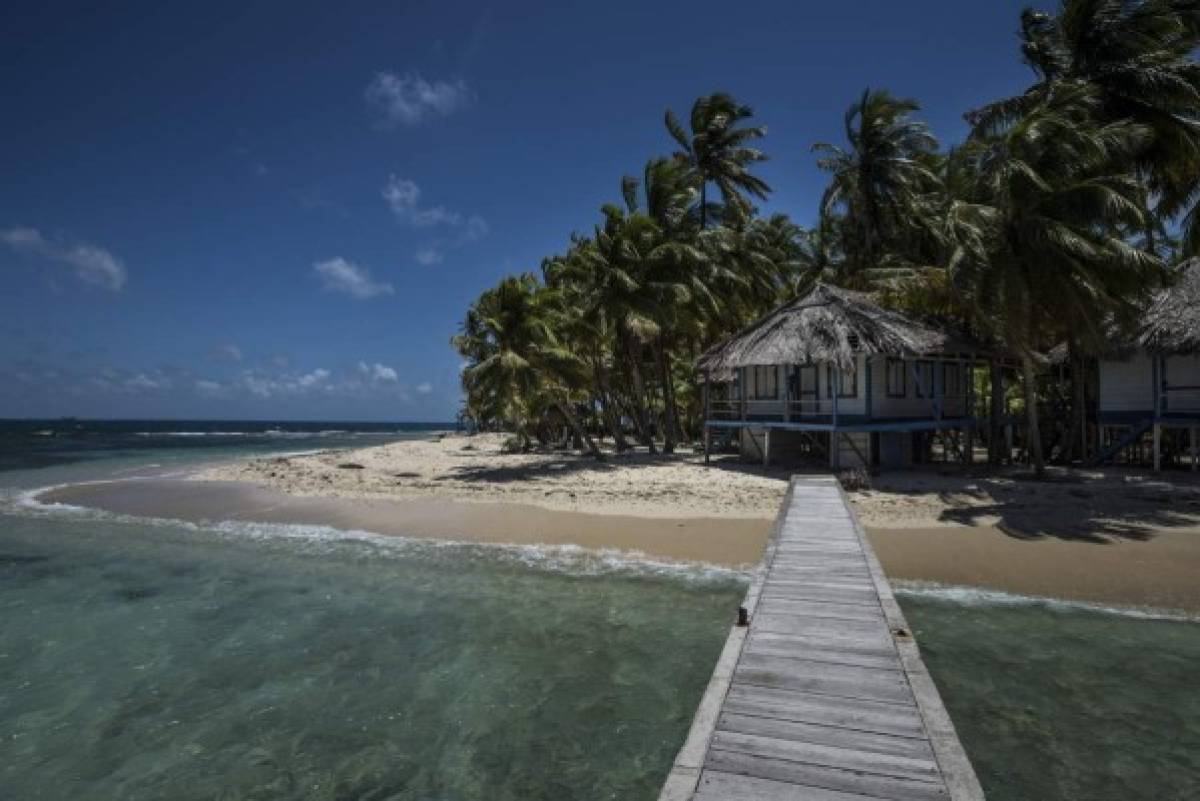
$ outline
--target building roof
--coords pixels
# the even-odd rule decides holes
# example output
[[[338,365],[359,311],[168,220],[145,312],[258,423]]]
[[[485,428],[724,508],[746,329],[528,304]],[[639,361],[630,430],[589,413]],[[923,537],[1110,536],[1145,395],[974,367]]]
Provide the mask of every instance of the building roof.
[[[1153,350],[1176,353],[1200,351],[1200,258],[1194,258],[1183,263],[1178,269],[1176,282],[1172,286],[1157,293],[1144,314],[1136,339],[1136,344]]]
[[[866,294],[818,282],[808,295],[781,306],[731,338],[711,348],[696,361],[700,371],[724,371],[753,365],[798,364],[813,362],[831,362],[845,368],[852,366],[857,353],[913,356],[955,352],[980,352],[984,349],[895,311],[882,308]]]

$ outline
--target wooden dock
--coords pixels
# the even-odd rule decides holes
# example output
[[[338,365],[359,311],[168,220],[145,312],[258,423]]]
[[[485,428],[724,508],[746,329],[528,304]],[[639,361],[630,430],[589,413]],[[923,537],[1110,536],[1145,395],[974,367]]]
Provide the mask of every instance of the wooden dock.
[[[762,562],[745,600],[750,626],[733,628],[696,715],[691,731],[662,790],[659,801],[861,801],[869,799],[980,801],[983,793],[868,540],[834,477],[795,477],[791,483]]]

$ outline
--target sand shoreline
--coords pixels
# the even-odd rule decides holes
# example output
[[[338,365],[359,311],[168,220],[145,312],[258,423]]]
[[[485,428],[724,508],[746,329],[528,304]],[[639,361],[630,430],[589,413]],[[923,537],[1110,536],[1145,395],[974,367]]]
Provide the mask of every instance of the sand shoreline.
[[[208,468],[188,479],[70,487],[51,492],[46,498],[131,514],[198,520],[220,518],[315,524],[408,536],[620,550],[660,558],[733,566],[757,563],[790,474],[724,459],[707,468],[696,454],[651,457],[643,453],[611,457],[602,464],[572,453],[501,454],[499,437],[486,435],[409,441],[363,449],[255,459]],[[1031,482],[1018,470],[928,469],[876,476],[871,489],[848,493],[888,575],[893,579],[998,590],[1019,595],[1200,613],[1200,477],[1189,474],[1157,476],[1131,471],[1056,471],[1047,482]]]
[[[123,515],[197,522],[232,521],[320,526],[384,535],[497,544],[552,546],[572,545],[596,551],[616,550],[649,558],[741,568],[758,563],[770,528],[770,520],[757,518],[655,517],[574,512],[516,503],[465,502],[434,498],[345,498],[290,495],[271,488],[242,482],[169,479],[138,479],[75,484],[49,490],[37,496],[38,502],[70,504]]]

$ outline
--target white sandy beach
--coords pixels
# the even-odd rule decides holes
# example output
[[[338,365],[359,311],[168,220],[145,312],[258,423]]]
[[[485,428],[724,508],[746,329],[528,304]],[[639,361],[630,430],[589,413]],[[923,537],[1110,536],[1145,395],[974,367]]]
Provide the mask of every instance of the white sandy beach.
[[[502,435],[477,435],[400,442],[373,448],[251,460],[210,469],[193,477],[200,481],[254,486],[290,498],[321,502],[322,515],[351,515],[377,527],[390,520],[419,526],[423,535],[507,539],[532,537],[541,542],[570,542],[592,548],[638,549],[671,557],[734,563],[753,561],[784,494],[790,470],[743,464],[727,456],[708,466],[693,452],[653,457],[643,453],[611,455],[602,463],[568,452],[509,454],[501,452]],[[1179,472],[1155,476],[1135,470],[1052,471],[1049,481],[1031,481],[1025,470],[947,467],[883,473],[872,480],[872,489],[849,493],[889,575],[895,579],[977,586],[1024,594],[1108,603],[1200,610],[1200,475]],[[564,515],[544,522],[540,511]],[[439,532],[439,518],[449,522]]]
[[[660,518],[700,517],[773,518],[786,490],[788,471],[768,470],[724,460],[718,470],[704,466],[703,457],[691,452],[651,457],[643,452],[609,456],[599,463],[585,456],[565,452],[513,454],[502,453],[503,435],[481,434],[406,441],[351,451],[333,451],[301,456],[261,459],[216,467],[195,476],[203,480],[243,481],[274,488],[292,495],[351,498],[438,499],[529,504],[553,510]]]

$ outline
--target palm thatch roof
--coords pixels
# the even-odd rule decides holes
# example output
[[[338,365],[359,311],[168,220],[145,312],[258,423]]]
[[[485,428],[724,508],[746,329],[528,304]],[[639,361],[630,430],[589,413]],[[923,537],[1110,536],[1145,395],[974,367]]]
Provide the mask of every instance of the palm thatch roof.
[[[713,372],[758,365],[828,362],[847,368],[853,366],[857,353],[909,356],[982,350],[898,312],[882,308],[866,294],[818,283],[808,295],[783,305],[733,337],[711,348],[696,361],[698,370]]]
[[[1137,345],[1158,351],[1173,353],[1200,351],[1200,258],[1193,258],[1180,266],[1177,282],[1172,286],[1157,293],[1145,313],[1136,340]]]

